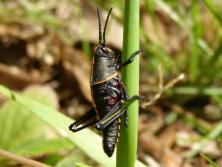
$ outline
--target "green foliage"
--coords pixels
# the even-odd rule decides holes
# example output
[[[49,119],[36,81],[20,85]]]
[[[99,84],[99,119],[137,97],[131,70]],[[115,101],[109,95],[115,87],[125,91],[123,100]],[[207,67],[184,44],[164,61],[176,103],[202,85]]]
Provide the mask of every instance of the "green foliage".
[[[177,51],[172,53],[167,52],[166,47],[161,42],[156,44],[153,40],[152,42],[148,32],[146,33],[147,30],[142,27],[141,28],[143,35],[141,35],[142,40],[141,44],[145,49],[147,55],[148,65],[148,70],[157,71],[157,65],[162,64],[164,71],[164,77],[167,78],[171,77],[172,73],[177,73],[185,72],[187,78],[182,86],[175,87],[167,91],[168,98],[172,99],[183,108],[183,105],[196,97],[206,97],[209,99],[209,103],[214,105],[221,109],[222,105],[222,91],[221,87],[222,73],[221,71],[222,67],[222,59],[221,55],[222,51],[222,31],[221,27],[222,23],[221,10],[222,5],[221,1],[207,0],[199,1],[201,0],[192,0],[185,4],[181,4],[181,1],[170,0],[166,1],[162,0],[155,0],[153,4],[147,8],[147,13],[153,20],[157,20],[157,16],[151,11],[157,11],[161,10],[166,16],[170,18],[171,24],[176,24],[173,26],[175,31],[182,32],[187,35],[186,36],[185,44],[181,43],[182,47]],[[177,113],[175,115],[172,111],[166,118],[166,123],[172,123],[176,120],[183,120],[186,125],[191,127],[201,134],[202,140],[198,143],[198,147],[196,150],[188,151],[187,157],[191,157],[194,156],[207,145],[210,140],[221,138],[222,121],[218,121],[213,127],[204,125],[196,115],[192,116],[181,115]],[[200,110],[191,108],[202,115],[204,109],[202,106]],[[152,0],[145,0],[148,5],[153,2]],[[158,31],[155,30],[155,35],[159,36]],[[157,29],[163,27],[157,27],[162,25],[156,24]],[[170,35],[167,40],[171,43]],[[208,161],[211,166],[215,166],[209,161]],[[163,61],[165,60],[171,60],[169,61]]]
[[[66,156],[58,162],[55,166],[56,167],[68,167],[72,166],[77,167],[91,167],[85,164],[81,163],[78,162],[82,162],[86,163],[86,160],[83,159],[84,156],[79,151],[75,152],[74,150],[74,152],[70,154],[67,156]]]
[[[220,13],[216,7],[216,5],[214,5],[213,1],[209,0],[203,0],[204,3],[214,17],[219,23],[220,24],[222,25],[222,17]]]
[[[217,138],[220,134],[221,136],[222,130],[222,121],[220,121],[217,125],[217,126],[210,130],[212,131],[208,132],[210,133],[208,134],[199,142],[197,147],[194,150],[188,151],[187,152],[185,155],[188,157],[192,157],[194,156],[208,144],[209,140],[211,140]]]
[[[12,151],[20,155],[27,156],[31,157],[36,156],[47,154],[57,153],[61,150],[69,150],[74,149],[74,147],[72,143],[66,138],[51,139],[47,139],[37,138],[34,140],[29,142],[19,146],[20,147],[17,147]]]
[[[202,158],[206,160],[209,164],[209,167],[218,167],[216,163],[210,159],[210,158],[203,154],[200,154]]]
[[[71,144],[66,138],[50,139],[46,139],[46,134],[50,131],[49,127],[34,115],[26,109],[13,101],[6,101],[0,110],[0,129],[1,133],[0,144],[1,149],[8,150],[20,155],[29,157],[42,155],[59,152],[60,150],[71,149],[73,148],[73,144]],[[39,89],[31,88],[24,92],[26,96],[34,98],[42,103],[49,106],[53,105],[52,98],[50,95],[46,96],[45,91]],[[7,164],[5,161],[2,161],[1,166],[3,166]]]
[[[90,167],[90,166],[78,163],[74,164],[77,166],[75,167]]]
[[[178,1],[168,1],[158,0],[154,1],[150,0],[145,0],[146,4],[147,14],[151,16],[152,20],[156,20],[156,15],[151,12],[159,9],[173,21],[179,27],[175,26],[175,31],[183,31],[188,37],[186,41],[185,46],[172,55],[167,52],[165,48],[164,43],[156,43],[150,40],[149,33],[145,33],[147,30],[141,27],[141,31],[142,33],[141,38],[147,38],[140,43],[145,50],[149,64],[149,69],[157,71],[156,68],[158,64],[163,65],[164,69],[164,73],[166,77],[170,76],[172,73],[180,73],[185,71],[187,76],[187,83],[198,86],[209,86],[213,83],[216,82],[222,78],[221,70],[222,66],[221,53],[221,25],[222,21],[219,8],[222,6],[218,0],[218,2],[207,0],[201,1],[197,0],[193,0],[189,3],[181,5]],[[203,15],[200,13],[205,13],[208,12],[212,14],[208,16],[210,27],[203,28],[203,23],[206,19],[204,18],[208,15]],[[209,31],[214,31],[214,34],[219,34],[216,36],[214,36],[213,40],[205,39]],[[159,30],[161,25],[154,23],[157,30],[154,31],[155,35],[159,37]],[[187,11],[187,8],[192,9]],[[170,42],[171,39],[166,39]],[[159,40],[161,41],[161,36]],[[213,21],[216,20],[216,23]]]
[[[46,129],[40,120],[39,120],[30,113],[22,108],[22,107],[18,105],[11,101],[10,102],[6,102],[1,109],[0,114],[0,127],[1,135],[0,142],[1,148],[9,150],[24,144],[37,138],[41,138],[45,132],[45,131],[41,129]]]
[[[5,87],[4,86],[0,86],[0,93],[6,97],[11,99],[15,103],[20,105],[34,115],[54,129],[59,136],[67,137],[71,142],[77,146],[82,150],[92,159],[101,164],[105,167],[114,167],[115,165],[115,154],[112,158],[108,158],[104,153],[102,149],[101,144],[102,142],[100,137],[95,133],[88,129],[83,130],[78,133],[73,133],[68,130],[68,126],[74,121],[72,120],[61,113],[56,111],[52,108],[48,106],[36,101],[11,91]],[[140,167],[144,167],[144,165],[138,161],[137,162],[137,166]]]
[[[141,48],[145,50],[145,57],[147,60],[147,76],[153,78],[158,77],[157,67],[160,63],[163,67],[164,79],[168,79],[182,72],[186,73],[187,79],[182,86],[173,88],[168,91],[167,98],[172,99],[176,97],[177,101],[183,107],[184,104],[195,96],[203,96],[209,98],[209,102],[222,108],[222,91],[221,87],[222,71],[222,31],[221,27],[222,23],[222,18],[221,13],[222,3],[218,0],[193,0],[189,1],[163,0],[145,0],[145,11],[152,22],[154,26],[154,30],[150,32],[141,25],[140,30]],[[82,149],[85,153],[100,164],[113,166],[115,163],[114,159],[109,160],[105,157],[101,147],[101,139],[96,135],[90,131],[86,130],[77,134],[72,134],[66,131],[68,126],[72,120],[49,108],[28,98],[15,94],[15,98],[7,91],[4,88],[0,87],[1,92],[15,101],[6,102],[0,112],[0,130],[1,134],[0,143],[0,147],[27,156],[36,156],[49,153],[51,157],[46,160],[52,164],[57,162],[62,157],[51,154],[63,149],[71,149],[75,145]],[[45,5],[43,7],[34,1],[21,0],[17,2],[16,7],[2,1],[0,7],[0,17],[1,23],[7,24],[16,23],[23,23],[42,27],[47,30],[51,30],[61,38],[65,44],[71,44],[70,35],[67,35],[64,27],[66,22],[52,13],[55,6]],[[165,119],[165,124],[170,124],[180,119],[188,126],[194,128],[205,138],[200,143],[200,149],[211,139],[221,137],[221,122],[213,129],[207,128],[201,125],[196,117],[187,117],[172,111]],[[168,51],[166,45],[170,45],[173,40],[170,35],[167,38],[167,43],[163,43],[163,37],[159,29],[164,28],[164,35],[168,33],[168,24],[170,30],[173,26],[173,31],[180,32],[186,37],[177,41],[180,47],[178,50]],[[113,14],[118,17],[122,16],[118,9],[122,9],[124,2],[116,1],[104,1],[94,0],[89,2],[89,6],[98,3],[107,10],[109,7],[117,8],[117,12]],[[55,129],[55,131],[63,137],[51,140],[42,138],[50,129],[42,120]],[[123,55],[127,56],[137,49],[137,40],[127,39],[123,39],[134,43],[136,47],[128,46],[124,46]],[[62,164],[73,164],[79,161],[73,161],[73,157],[77,157],[74,153],[59,161],[57,165]],[[89,45],[91,41],[83,41],[83,51],[89,55],[90,51]],[[38,97],[43,102],[48,101],[49,106],[53,106],[50,98]],[[120,149],[124,151],[125,147],[124,142],[128,142],[126,138],[121,140]],[[130,95],[136,94],[139,92],[131,92],[129,86],[130,81],[125,79]],[[129,122],[137,123],[131,120],[137,119],[135,115],[131,118],[133,112],[137,114],[135,111],[130,112]],[[78,8],[81,7],[73,0],[67,2]],[[126,76],[132,77],[135,81],[137,76],[130,72],[130,75],[124,72]],[[152,40],[152,34],[157,36],[158,42]],[[129,30],[132,34],[137,33],[137,30]],[[190,152],[189,155],[194,156],[197,152]],[[29,96],[27,92],[26,96],[34,98],[39,95]],[[123,132],[122,135],[126,137],[128,132]],[[163,26],[157,23],[164,21]],[[66,139],[67,135],[71,143]],[[87,138],[93,139],[90,142]],[[120,160],[126,157],[119,157]],[[130,25],[125,24],[127,28]],[[48,144],[48,148],[44,147]],[[118,21],[123,19],[121,17]],[[143,17],[141,19],[143,24]],[[178,39],[180,37],[178,32]],[[127,154],[121,153],[125,156]],[[18,103],[24,106],[18,105]],[[98,154],[98,156],[93,155]]]

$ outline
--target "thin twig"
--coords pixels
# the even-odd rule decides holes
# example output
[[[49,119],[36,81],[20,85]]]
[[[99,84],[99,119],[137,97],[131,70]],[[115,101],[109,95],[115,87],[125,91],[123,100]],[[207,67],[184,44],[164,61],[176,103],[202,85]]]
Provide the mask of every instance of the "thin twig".
[[[26,158],[15,154],[11,152],[10,152],[0,149],[0,157],[4,157],[4,158],[16,161],[20,163],[21,164],[26,165],[32,167],[51,167],[51,166],[41,163],[37,161]]]
[[[163,84],[164,86],[163,79],[163,73],[162,66],[160,65],[158,66],[159,76],[159,90],[162,91],[163,89]]]
[[[160,65],[159,67],[159,92],[152,98],[148,101],[142,104],[142,108],[146,108],[146,107],[151,105],[155,103],[161,96],[163,92],[172,87],[177,83],[182,80],[184,80],[185,76],[186,75],[182,73],[181,75],[180,73],[180,75],[169,82],[164,86],[163,84],[163,80],[162,69]]]
[[[185,74],[183,73],[181,74],[177,77],[169,82],[164,88],[163,90],[165,91],[166,90],[173,87],[174,85],[180,81],[184,80],[185,78]]]

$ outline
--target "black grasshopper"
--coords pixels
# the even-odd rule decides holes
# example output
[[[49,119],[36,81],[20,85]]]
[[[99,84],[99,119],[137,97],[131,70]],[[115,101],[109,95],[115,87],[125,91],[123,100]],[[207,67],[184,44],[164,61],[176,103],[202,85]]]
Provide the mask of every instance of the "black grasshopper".
[[[101,28],[100,15],[98,7],[97,8],[98,19],[99,25],[99,43],[94,50],[94,54],[90,79],[91,94],[93,102],[93,108],[78,120],[69,126],[69,129],[74,132],[81,130],[91,125],[95,125],[96,129],[101,130],[103,135],[103,148],[105,153],[110,157],[111,157],[113,153],[119,136],[120,126],[120,117],[125,117],[125,125],[127,125],[127,107],[132,103],[143,98],[136,95],[129,97],[126,92],[124,84],[120,78],[117,72],[123,67],[131,63],[136,58],[134,57],[143,51],[139,50],[133,53],[128,60],[121,64],[119,62],[119,57],[111,49],[106,46],[105,37],[105,33],[108,20],[112,10],[112,8],[110,9],[106,19],[104,29],[102,34]]]

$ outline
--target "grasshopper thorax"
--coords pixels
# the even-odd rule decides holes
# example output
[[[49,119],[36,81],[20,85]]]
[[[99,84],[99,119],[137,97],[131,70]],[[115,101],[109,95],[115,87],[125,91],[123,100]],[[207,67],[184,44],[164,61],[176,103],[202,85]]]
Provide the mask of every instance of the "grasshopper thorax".
[[[114,52],[105,45],[106,44],[100,43],[95,49],[93,61],[92,68],[91,81],[91,85],[102,83],[110,79],[116,75],[117,75],[116,61],[115,58],[116,57]]]

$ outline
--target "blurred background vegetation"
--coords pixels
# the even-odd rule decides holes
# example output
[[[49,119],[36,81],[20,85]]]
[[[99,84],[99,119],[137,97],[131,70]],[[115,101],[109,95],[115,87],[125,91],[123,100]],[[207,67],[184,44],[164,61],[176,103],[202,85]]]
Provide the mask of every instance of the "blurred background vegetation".
[[[140,87],[140,94],[152,99],[160,90],[160,82],[158,66],[162,66],[163,85],[165,85],[182,73],[186,74],[186,79],[166,91],[156,103],[146,107],[140,106],[138,158],[142,162],[151,166],[180,167],[195,167],[222,166],[222,155],[221,151],[222,141],[222,60],[221,56],[222,50],[222,0],[141,0],[140,12],[140,46],[145,52],[141,58]],[[21,93],[26,97],[36,100],[61,112],[69,117],[77,119],[91,107],[91,97],[89,87],[89,79],[91,60],[93,53],[93,48],[98,44],[98,27],[96,9],[96,4],[102,9],[103,22],[108,9],[113,6],[113,12],[107,30],[107,43],[119,54],[121,53],[122,41],[124,1],[76,0],[50,0],[46,1],[40,0],[22,0],[14,1],[0,0],[0,84]],[[58,167],[79,166],[103,166],[100,161],[88,156],[87,150],[81,151],[74,143],[47,124],[42,119],[23,107],[0,96],[0,148],[19,155],[31,158],[49,165]],[[4,159],[0,157],[0,166],[21,166],[18,162]]]

